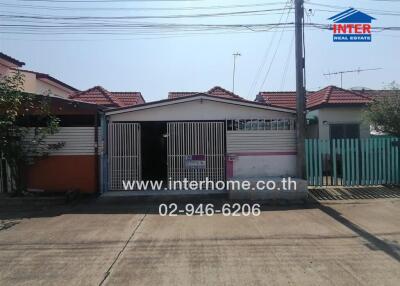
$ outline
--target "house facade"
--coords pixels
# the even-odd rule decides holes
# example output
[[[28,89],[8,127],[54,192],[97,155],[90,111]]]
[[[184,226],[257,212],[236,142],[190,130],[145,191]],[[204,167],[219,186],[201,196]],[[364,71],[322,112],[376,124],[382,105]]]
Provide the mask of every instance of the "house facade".
[[[178,181],[184,179],[202,181],[206,178],[215,181],[223,181],[236,178],[295,176],[296,150],[295,111],[289,109],[270,106],[250,101],[211,95],[207,93],[197,93],[184,96],[128,107],[105,111],[105,136],[104,141],[106,146],[103,160],[104,166],[102,178],[106,178],[102,191],[123,190],[123,180],[139,180]]]

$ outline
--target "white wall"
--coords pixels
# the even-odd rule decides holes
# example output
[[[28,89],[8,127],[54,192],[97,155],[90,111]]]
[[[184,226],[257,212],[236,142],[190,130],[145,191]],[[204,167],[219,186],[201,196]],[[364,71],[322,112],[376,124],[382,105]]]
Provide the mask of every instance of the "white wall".
[[[45,138],[45,144],[51,144],[64,143],[63,147],[59,149],[51,151],[50,156],[53,155],[93,155],[95,150],[95,143],[94,139],[95,129],[94,127],[60,127],[58,132]],[[99,145],[101,145],[101,141],[99,141]],[[99,127],[99,132],[102,130]],[[102,136],[99,133],[99,138]]]
[[[329,124],[354,123],[360,124],[360,138],[368,138],[370,135],[370,131],[369,124],[363,120],[363,107],[328,107],[326,108],[322,108],[318,110],[318,119],[319,139],[329,139],[330,134],[329,133],[330,131]],[[322,123],[326,120],[327,124]]]
[[[238,156],[236,160],[234,160],[233,165],[233,178],[250,178],[259,177],[263,178],[270,177],[287,177],[289,176],[294,177],[296,174],[296,155],[271,155],[267,156],[257,155],[255,156]]]
[[[283,176],[295,176],[296,172],[296,130],[259,130],[255,131],[227,131],[227,156],[232,161],[227,164],[233,164],[232,178],[268,177]]]
[[[227,144],[227,153],[244,152],[271,152],[296,151],[296,130],[267,130],[263,131],[228,131],[226,136]]]
[[[214,120],[237,119],[244,119],[269,118],[273,119],[284,118],[288,119],[295,118],[294,114],[284,112],[269,110],[262,108],[251,107],[228,103],[211,101],[206,99],[198,100],[194,101],[177,103],[175,104],[151,108],[118,114],[110,115],[109,117],[110,121],[171,121],[194,120]]]

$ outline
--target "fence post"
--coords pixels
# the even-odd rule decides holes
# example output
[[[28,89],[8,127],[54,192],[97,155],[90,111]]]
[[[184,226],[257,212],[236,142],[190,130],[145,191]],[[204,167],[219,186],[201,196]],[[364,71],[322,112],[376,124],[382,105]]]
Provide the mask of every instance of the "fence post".
[[[332,166],[333,170],[332,171],[333,176],[332,180],[333,179],[332,183],[333,185],[337,185],[337,174],[336,157],[336,139],[333,139],[332,142]]]
[[[356,168],[355,173],[356,171],[356,185],[360,185],[360,158],[359,153],[361,139],[359,138],[357,139],[355,139],[356,158],[356,163],[355,161]]]

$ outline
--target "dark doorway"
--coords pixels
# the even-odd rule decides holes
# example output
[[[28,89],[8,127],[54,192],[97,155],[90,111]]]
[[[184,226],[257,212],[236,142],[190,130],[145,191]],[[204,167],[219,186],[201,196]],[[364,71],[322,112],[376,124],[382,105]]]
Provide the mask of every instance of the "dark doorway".
[[[146,181],[147,180],[167,180],[167,139],[165,136],[167,132],[167,122],[141,122],[141,134],[142,164],[142,179]]]

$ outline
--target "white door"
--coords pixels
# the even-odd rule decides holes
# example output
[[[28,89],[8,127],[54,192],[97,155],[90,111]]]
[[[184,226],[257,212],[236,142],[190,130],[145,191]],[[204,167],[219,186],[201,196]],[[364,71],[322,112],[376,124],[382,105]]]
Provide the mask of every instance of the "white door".
[[[168,132],[167,150],[168,179],[174,181],[181,181],[186,178],[189,181],[204,181],[208,179],[215,182],[225,180],[225,131],[223,122],[172,122],[167,124],[167,134]]]
[[[141,180],[141,162],[140,125],[137,123],[110,123],[108,126],[108,169],[109,167],[108,186],[109,190],[123,190],[123,181],[137,181]]]

